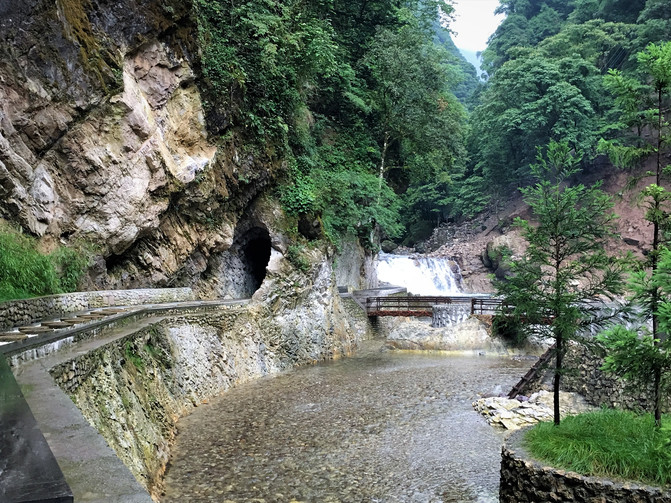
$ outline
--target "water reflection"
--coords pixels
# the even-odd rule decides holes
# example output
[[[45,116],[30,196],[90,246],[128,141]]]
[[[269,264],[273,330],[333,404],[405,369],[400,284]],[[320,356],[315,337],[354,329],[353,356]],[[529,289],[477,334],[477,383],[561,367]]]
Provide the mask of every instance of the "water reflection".
[[[425,354],[381,351],[379,343],[369,343],[356,357],[305,368],[241,385],[183,419],[166,480],[166,492],[161,502],[383,502],[387,503],[430,502],[498,502],[498,474],[503,433],[492,429],[471,409],[471,402],[480,395],[510,388],[530,364],[506,358]]]

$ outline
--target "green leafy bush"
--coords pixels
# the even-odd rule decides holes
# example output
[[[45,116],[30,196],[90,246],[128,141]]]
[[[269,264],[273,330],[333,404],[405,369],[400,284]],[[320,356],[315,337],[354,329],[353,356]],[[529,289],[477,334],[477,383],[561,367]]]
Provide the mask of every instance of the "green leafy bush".
[[[287,258],[292,265],[302,272],[306,272],[310,270],[310,263],[303,253],[303,247],[300,245],[290,245],[287,250]]]
[[[297,216],[315,211],[316,198],[314,185],[311,180],[297,169],[292,169],[290,176],[290,182],[280,185],[278,189],[280,202],[287,213],[292,216]]]
[[[527,336],[523,330],[519,318],[514,316],[500,313],[493,317],[492,324],[492,333],[496,336],[500,337],[511,343],[514,347],[519,347],[523,346],[527,339]]]

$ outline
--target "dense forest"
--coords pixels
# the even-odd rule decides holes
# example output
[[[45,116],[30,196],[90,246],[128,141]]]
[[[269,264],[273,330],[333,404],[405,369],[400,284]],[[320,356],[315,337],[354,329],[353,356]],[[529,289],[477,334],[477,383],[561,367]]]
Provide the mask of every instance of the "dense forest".
[[[502,0],[498,11],[506,15],[482,56],[487,82],[478,82],[475,69],[460,56],[449,35],[450,3],[409,0],[375,0],[304,2],[250,1],[234,8],[229,1],[197,1],[197,16],[204,50],[203,71],[210,85],[211,125],[223,134],[229,127],[243,128],[266,147],[289,160],[288,177],[279,194],[286,209],[297,217],[320,218],[327,237],[352,232],[367,240],[378,229],[383,236],[410,243],[423,237],[441,221],[469,217],[501,201],[530,180],[529,166],[537,154],[536,149],[556,139],[585,154],[584,170],[598,153],[599,139],[618,139],[628,127],[620,119],[616,97],[608,89],[607,73],[612,69],[636,76],[636,54],[650,43],[671,39],[671,12],[665,0]],[[232,110],[230,116],[219,116],[217,110]]]
[[[198,0],[196,4],[203,56],[203,73],[209,86],[210,126],[222,135],[232,128],[242,131],[261,148],[270,149],[288,162],[287,177],[278,194],[286,210],[301,221],[321,221],[321,232],[334,241],[339,235],[352,233],[370,243],[378,230],[388,237],[402,238],[406,229],[424,221],[437,222],[454,207],[457,194],[450,186],[465,172],[467,115],[455,92],[466,101],[470,94],[467,79],[476,88],[474,69],[465,65],[445,30],[437,22],[439,14],[449,16],[450,6],[433,1],[403,0],[297,2],[251,1],[236,7],[224,0]],[[230,115],[222,116],[220,110],[231,110]]]

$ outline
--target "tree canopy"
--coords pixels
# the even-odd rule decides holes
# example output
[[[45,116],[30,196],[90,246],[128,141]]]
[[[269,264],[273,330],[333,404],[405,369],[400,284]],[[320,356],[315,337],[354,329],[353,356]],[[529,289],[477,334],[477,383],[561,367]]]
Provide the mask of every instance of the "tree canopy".
[[[588,170],[600,139],[615,139],[629,126],[614,119],[621,104],[609,91],[603,77],[612,68],[626,78],[636,78],[636,54],[649,44],[671,39],[671,16],[665,0],[501,0],[498,11],[506,15],[482,56],[488,82],[478,82],[477,73],[460,55],[443,24],[452,10],[450,2],[419,0],[333,0],[304,3],[293,0],[252,0],[241,5],[224,0],[195,0],[194,7],[199,34],[208,125],[215,138],[236,131],[249,144],[288,165],[279,193],[293,217],[319,221],[325,237],[353,232],[366,239],[377,232],[411,245],[442,221],[475,215],[494,200],[503,200],[533,180],[531,169],[538,148],[560,140],[585,153],[581,166]],[[348,211],[334,209],[330,184],[339,179],[342,200],[356,202]]]
[[[470,119],[469,157],[466,172],[480,179],[479,190],[493,195],[514,193],[515,189],[528,183],[536,148],[554,140],[566,140],[574,148],[586,153],[582,168],[587,168],[598,153],[596,147],[600,139],[608,140],[621,136],[628,126],[613,119],[620,105],[607,90],[607,82],[602,78],[610,70],[616,70],[625,78],[636,78],[638,70],[636,55],[651,42],[658,43],[671,38],[671,15],[666,2],[655,0],[577,0],[573,2],[558,2],[539,0],[502,0],[499,11],[508,15],[493,35],[483,55],[483,66],[490,76]]]
[[[550,142],[545,155],[540,153],[531,168],[538,182],[523,190],[525,200],[529,205],[537,222],[534,226],[521,218],[516,221],[528,246],[524,256],[511,262],[511,278],[497,283],[497,290],[503,297],[504,306],[510,306],[500,316],[512,316],[521,321],[521,325],[526,332],[538,331],[553,338],[555,342],[554,395],[554,423],[560,424],[559,399],[560,382],[563,371],[563,358],[569,341],[577,339],[585,327],[598,320],[598,307],[594,304],[610,299],[623,291],[621,263],[606,254],[604,244],[614,236],[614,219],[612,198],[601,191],[598,184],[590,187],[567,184],[569,178],[576,173],[580,158],[573,156],[568,142]]]

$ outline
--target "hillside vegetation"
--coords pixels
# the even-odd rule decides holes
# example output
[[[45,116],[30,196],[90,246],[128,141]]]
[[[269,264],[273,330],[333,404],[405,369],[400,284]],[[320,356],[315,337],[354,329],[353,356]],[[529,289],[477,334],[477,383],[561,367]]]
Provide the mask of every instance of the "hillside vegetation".
[[[507,16],[492,37],[483,55],[483,65],[490,78],[470,121],[472,127],[469,138],[470,158],[466,172],[470,181],[480,180],[479,189],[502,199],[517,186],[530,183],[530,167],[537,155],[536,148],[548,145],[551,140],[568,142],[572,148],[585,153],[584,171],[590,170],[601,139],[625,143],[632,132],[631,126],[621,120],[621,104],[610,91],[606,77],[612,68],[641,81],[641,100],[638,109],[629,111],[643,118],[646,109],[654,108],[654,89],[642,89],[647,81],[638,77],[645,72],[640,68],[635,56],[649,44],[671,39],[671,13],[665,0],[576,0],[571,2],[547,0],[504,0],[498,10]]]
[[[411,244],[444,220],[472,217],[492,204],[499,204],[532,179],[529,166],[536,159],[537,149],[553,141],[567,141],[570,147],[585,154],[583,169],[589,171],[601,139],[619,139],[630,132],[619,118],[616,97],[608,91],[604,77],[611,68],[636,76],[638,70],[635,55],[650,43],[671,39],[671,14],[664,0],[502,0],[498,11],[506,15],[483,55],[483,68],[489,76],[487,84],[478,83],[475,70],[460,57],[446,30],[436,22],[440,7],[443,21],[450,12],[449,3],[388,0],[314,3],[253,1],[233,9],[228,2],[196,2],[203,57],[203,72],[211,90],[211,110],[232,110],[220,128],[242,127],[265,147],[272,146],[289,160],[288,177],[278,191],[286,209],[298,218],[321,219],[324,233],[331,238],[353,232],[367,241],[377,229],[385,236]]]

